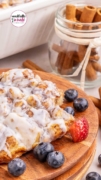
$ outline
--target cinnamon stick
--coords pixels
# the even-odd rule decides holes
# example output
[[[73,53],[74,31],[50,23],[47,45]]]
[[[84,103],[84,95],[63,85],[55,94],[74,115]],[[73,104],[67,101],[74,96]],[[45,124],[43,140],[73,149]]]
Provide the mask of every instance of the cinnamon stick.
[[[76,7],[75,6],[71,4],[67,4],[66,7],[66,19],[71,21],[76,22]],[[74,26],[75,25],[71,23],[73,22],[69,23],[65,23],[68,25],[68,28],[73,28]]]
[[[28,62],[24,61],[26,62],[23,62],[23,66],[24,68],[28,68],[33,70],[37,70],[35,68],[31,66]]]
[[[99,89],[99,94],[101,100],[101,86]]]
[[[101,110],[101,99],[95,98],[97,97],[89,96],[90,100],[91,99],[95,106]]]
[[[93,60],[98,61],[100,58],[100,56],[96,55],[91,55],[89,59],[89,60]]]
[[[28,68],[34,70],[44,71],[45,72],[44,70],[37,65],[31,61],[29,60],[25,60],[27,61],[23,62],[23,66],[26,68]]]
[[[101,65],[99,63],[92,61],[92,65],[95,70],[99,72],[101,72]]]
[[[83,11],[83,8],[76,8],[76,16],[77,20],[80,20],[81,15]]]
[[[73,58],[72,56],[73,65],[78,65],[80,63],[78,53],[77,51],[74,51]]]
[[[97,53],[96,48],[92,48],[91,51],[91,56],[96,55],[97,55]]]
[[[64,75],[68,74],[69,70],[70,72],[73,66],[73,62],[72,59],[74,52],[75,51],[70,51],[66,53],[63,63],[61,69],[61,74]]]
[[[93,23],[94,22],[100,22],[101,20],[101,8],[99,9],[97,9],[97,11],[95,15]]]
[[[93,6],[85,6],[80,18],[80,22],[85,23],[91,23],[93,20],[96,13],[96,8]]]
[[[94,68],[92,64],[92,62],[88,62],[86,69],[86,77],[90,80],[92,81],[96,79],[97,78],[97,74],[95,69]]]
[[[56,61],[58,72],[60,73],[65,59],[66,53],[62,52],[61,51],[58,55],[57,62]]]
[[[76,14],[76,7],[75,6],[71,4],[67,4],[66,7],[66,19],[71,20],[75,20]]]
[[[58,45],[59,44],[53,44],[52,47],[52,49],[58,53],[63,52],[65,51],[63,47]]]

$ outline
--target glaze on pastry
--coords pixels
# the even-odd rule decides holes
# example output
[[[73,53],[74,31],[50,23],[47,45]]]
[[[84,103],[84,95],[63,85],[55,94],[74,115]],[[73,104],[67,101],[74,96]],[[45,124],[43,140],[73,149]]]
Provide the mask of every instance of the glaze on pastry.
[[[35,146],[41,142],[50,142],[64,135],[68,130],[72,122],[76,119],[65,111],[59,106],[63,103],[63,92],[57,88],[55,84],[50,81],[42,80],[38,75],[34,75],[33,71],[28,69],[14,69],[4,72],[0,76],[0,102],[1,106],[0,111],[0,163],[7,163],[12,159],[19,156],[35,147]]]

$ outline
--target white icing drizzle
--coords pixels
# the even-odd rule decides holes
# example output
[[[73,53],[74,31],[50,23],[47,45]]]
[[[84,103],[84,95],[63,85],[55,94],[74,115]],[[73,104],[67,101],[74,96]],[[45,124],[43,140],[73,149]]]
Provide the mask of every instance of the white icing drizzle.
[[[11,154],[8,147],[6,142],[7,138],[8,137],[12,136],[16,139],[19,144],[17,145],[23,147],[27,150],[30,150],[36,141],[36,140],[39,135],[38,143],[43,142],[41,141],[46,141],[50,142],[55,139],[54,129],[51,128],[55,125],[58,125],[63,135],[66,132],[68,128],[65,124],[65,121],[75,119],[70,115],[60,108],[56,103],[56,98],[61,96],[59,91],[55,84],[50,81],[43,81],[38,75],[34,75],[32,71],[28,69],[14,69],[7,72],[1,74],[0,79],[1,79],[0,84],[0,102],[1,106],[0,111],[0,151],[4,150],[10,156],[12,155]]]
[[[55,120],[55,121],[51,119],[51,121],[48,125],[47,128],[44,128],[44,132],[42,138],[41,136],[41,141],[46,142],[50,142],[54,140],[55,138],[55,134],[54,129],[50,128],[53,126],[57,124],[57,126],[58,124],[61,130],[63,136],[67,131],[67,128],[63,119],[59,119]],[[62,136],[60,135],[61,136],[57,138],[59,138]]]
[[[37,123],[39,127],[42,127],[47,126],[47,125],[50,121],[50,116],[48,112],[44,109],[37,109],[39,110],[32,108],[31,109],[33,113],[33,120]]]
[[[8,97],[5,97],[1,96],[0,99],[0,106],[1,104],[0,111],[0,116],[4,117],[5,118],[11,111],[12,107],[12,103],[9,103],[8,101]]]
[[[3,150],[7,151],[6,142],[6,138],[12,136],[11,130],[10,132],[8,128],[5,127],[7,126],[4,126],[4,125],[0,123],[0,151]]]
[[[32,94],[32,88],[30,87],[24,87],[26,88],[19,87],[19,88],[23,94],[27,96],[31,94]]]
[[[19,88],[15,87],[9,87],[8,90],[8,96],[13,99],[17,99],[16,98],[20,99],[24,97],[24,95],[20,90]]]
[[[18,140],[19,138],[17,133],[16,135],[14,131],[11,131],[13,130],[3,124],[0,123],[0,151],[4,150],[9,156],[10,157],[11,157],[11,153],[10,153],[8,144],[7,143],[7,139],[8,137],[12,137],[12,136]],[[19,146],[20,145],[24,147],[24,144],[23,144],[19,142]]]
[[[42,107],[40,99],[35,95],[33,94],[30,96],[26,96],[26,98],[25,96],[26,100],[30,98],[31,98],[31,101],[35,102],[35,105],[32,105],[37,108],[41,108]]]
[[[6,118],[4,121],[4,124],[12,129],[15,133],[19,135],[20,139],[19,137],[19,142],[23,143],[27,150],[28,150],[32,149],[32,145],[35,143],[38,133],[41,135],[42,131],[37,125],[34,121],[33,124],[30,124],[29,121],[27,121],[25,117],[21,117],[19,116],[15,113],[10,113]]]
[[[49,92],[53,94],[54,95],[59,96],[59,94],[58,90],[56,86],[53,82],[49,81],[45,81],[47,80],[43,81],[46,83],[48,87],[46,88],[45,93]]]
[[[42,81],[40,76],[39,75],[35,75],[35,79],[36,79],[38,83]]]
[[[29,107],[27,103],[24,99],[20,99],[22,100],[14,100],[13,109],[12,107],[12,112],[14,112],[18,114],[18,115],[24,117],[22,116],[27,116],[26,111],[30,110],[29,109]]]
[[[63,132],[65,133],[67,130],[67,128],[63,119],[57,119],[55,120],[50,120],[52,121],[48,124],[47,129],[51,130],[50,129],[50,127],[55,124],[58,124],[60,128],[62,131]],[[54,132],[54,131],[53,130],[53,132]]]

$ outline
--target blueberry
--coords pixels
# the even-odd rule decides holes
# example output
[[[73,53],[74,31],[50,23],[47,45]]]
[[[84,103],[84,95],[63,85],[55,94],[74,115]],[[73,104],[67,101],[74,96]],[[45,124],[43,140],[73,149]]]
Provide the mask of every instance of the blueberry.
[[[8,169],[9,173],[16,177],[22,175],[24,172],[26,168],[26,163],[25,165],[24,161],[19,158],[16,158],[14,159],[8,163]]]
[[[87,174],[86,179],[87,180],[101,180],[101,176],[96,172],[91,172]]]
[[[64,110],[68,113],[73,115],[74,117],[75,113],[74,108],[70,107],[66,107]]]
[[[74,99],[76,99],[78,95],[78,92],[74,89],[69,89],[65,91],[65,99],[70,102],[74,101]]]
[[[101,164],[101,153],[98,157],[98,160],[100,166]]]
[[[52,144],[45,142],[40,143],[38,146],[35,147],[33,151],[34,155],[39,161],[44,162],[46,160],[48,153],[52,152],[53,150],[54,152],[54,148]]]
[[[87,109],[88,107],[88,101],[86,99],[82,98],[78,98],[74,100],[73,105],[76,110],[80,112],[81,112]]]
[[[47,161],[48,165],[49,165],[54,168],[58,168],[63,165],[65,159],[63,154],[61,152],[57,151],[52,151],[54,152],[49,153],[47,157]]]

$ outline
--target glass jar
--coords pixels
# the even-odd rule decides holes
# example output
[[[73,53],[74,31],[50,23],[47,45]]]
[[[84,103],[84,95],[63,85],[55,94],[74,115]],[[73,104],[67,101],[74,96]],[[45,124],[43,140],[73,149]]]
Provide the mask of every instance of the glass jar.
[[[77,14],[76,15],[76,21],[68,20],[66,18],[66,7],[67,3],[59,7],[56,13],[55,18],[55,22],[50,36],[48,45],[49,59],[52,70],[52,72],[60,76],[69,80],[77,85],[81,85],[82,81],[84,84],[85,88],[90,88],[98,86],[101,84],[101,45],[98,41],[101,41],[99,38],[101,37],[101,20],[100,22],[88,23],[81,23],[79,20],[79,15]],[[77,10],[81,10],[85,7],[88,6],[88,2],[86,5],[83,1],[78,0],[80,1],[71,1],[67,5],[72,4],[76,6],[76,13],[77,13],[77,11]],[[89,8],[93,9],[93,4],[89,4]],[[99,6],[95,7],[100,9],[101,7],[101,6]],[[96,41],[96,37],[97,38],[97,44]]]

